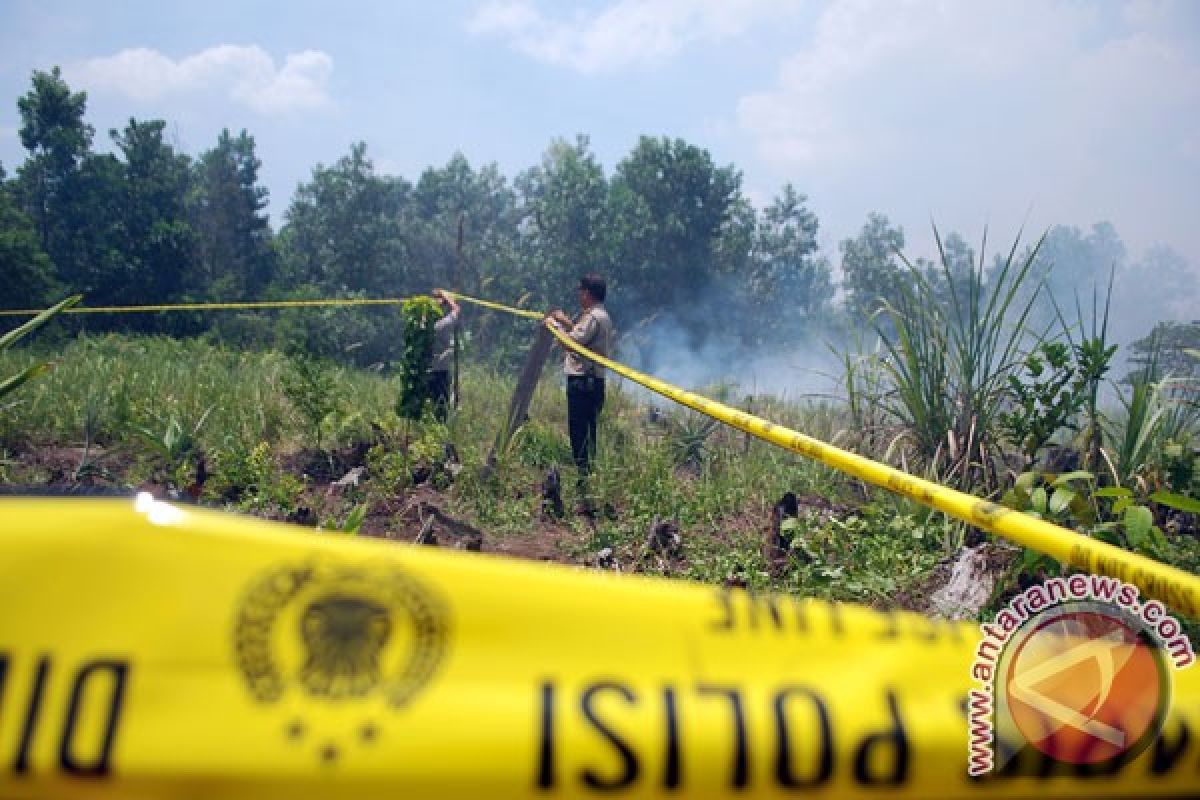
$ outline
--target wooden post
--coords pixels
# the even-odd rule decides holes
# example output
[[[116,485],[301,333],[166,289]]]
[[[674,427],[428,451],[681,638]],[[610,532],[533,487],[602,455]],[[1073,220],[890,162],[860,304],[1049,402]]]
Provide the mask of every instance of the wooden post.
[[[525,421],[532,397],[554,340],[552,335],[543,322],[539,322],[533,343],[528,353],[511,400],[506,420],[488,456],[483,471],[484,477],[490,477],[494,469],[497,455],[505,448],[518,427]]]
[[[460,318],[453,327],[453,408],[457,410],[460,406],[460,344],[459,331],[462,324],[461,313]],[[452,283],[455,289],[459,289],[463,256],[464,217],[461,211],[458,218],[458,228],[455,267]]]

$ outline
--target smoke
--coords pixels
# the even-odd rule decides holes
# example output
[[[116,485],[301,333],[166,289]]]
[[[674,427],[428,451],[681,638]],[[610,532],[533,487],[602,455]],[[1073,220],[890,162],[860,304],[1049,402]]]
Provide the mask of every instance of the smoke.
[[[827,399],[838,391],[841,369],[839,362],[821,336],[815,334],[796,341],[770,343],[764,347],[749,347],[737,330],[712,330],[700,343],[673,315],[659,315],[621,338],[618,343],[618,357],[635,368],[682,387],[697,390],[727,387],[739,395],[772,395],[787,400]]]

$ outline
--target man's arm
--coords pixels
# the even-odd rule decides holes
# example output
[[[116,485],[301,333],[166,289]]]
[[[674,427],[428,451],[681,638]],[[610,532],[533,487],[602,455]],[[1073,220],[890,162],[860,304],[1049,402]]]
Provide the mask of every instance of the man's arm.
[[[450,308],[450,313],[458,315],[460,307],[451,293],[447,293],[443,289],[437,288],[432,291],[432,296],[438,299],[443,300],[447,303]]]

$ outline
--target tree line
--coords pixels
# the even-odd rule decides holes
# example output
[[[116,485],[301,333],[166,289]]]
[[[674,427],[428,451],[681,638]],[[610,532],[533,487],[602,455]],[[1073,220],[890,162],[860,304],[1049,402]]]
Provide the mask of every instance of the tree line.
[[[30,90],[17,101],[25,160],[10,178],[0,164],[0,306],[41,306],[69,292],[82,292],[90,305],[412,295],[442,284],[543,309],[564,304],[580,272],[597,270],[610,280],[615,315],[627,332],[650,320],[667,319],[696,347],[717,334],[754,348],[862,322],[906,282],[925,279],[946,293],[978,267],[976,253],[958,233],[945,236],[939,259],[903,264],[904,232],[881,214],[871,214],[858,235],[839,243],[840,280],[817,244],[818,222],[805,195],[788,183],[763,209],[752,206],[735,165],[717,165],[708,151],[680,139],[643,137],[608,176],[584,136],[551,142],[539,162],[510,180],[493,165],[475,167],[461,154],[411,180],[379,173],[361,142],[333,165],[318,165],[289,201],[277,232],[271,225],[253,136],[223,130],[214,146],[193,158],[168,142],[165,120],[130,120],[124,129],[108,131],[112,152],[100,152],[86,116],[86,93],[72,91],[56,69],[33,72]],[[397,323],[378,311],[330,311],[289,315],[189,315],[104,317],[87,321],[89,327],[187,335],[206,331],[237,344],[262,343],[346,356],[364,364],[390,359]],[[1088,233],[1065,227],[1052,229],[1043,245],[1046,281],[1085,290],[1125,254],[1115,230],[1104,222]],[[506,350],[518,347],[502,320],[480,317],[474,330],[478,349]],[[1163,250],[1145,269],[1186,277],[1187,264]]]

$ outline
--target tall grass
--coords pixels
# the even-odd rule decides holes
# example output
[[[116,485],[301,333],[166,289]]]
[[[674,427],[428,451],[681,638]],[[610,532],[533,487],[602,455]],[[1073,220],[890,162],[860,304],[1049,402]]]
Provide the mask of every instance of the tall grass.
[[[885,345],[886,358],[881,362],[888,381],[881,401],[911,436],[911,445],[925,466],[943,480],[963,488],[996,489],[999,483],[997,421],[1002,410],[1008,381],[1028,351],[1045,335],[1029,330],[1028,322],[1039,291],[1023,291],[1043,240],[1018,257],[1019,235],[1006,258],[990,276],[985,275],[986,234],[975,267],[961,276],[952,270],[936,227],[934,231],[940,254],[940,277],[945,283],[942,291],[925,275],[905,259],[912,281],[901,286],[898,296],[885,303],[882,314],[891,327],[876,323],[876,329]]]

